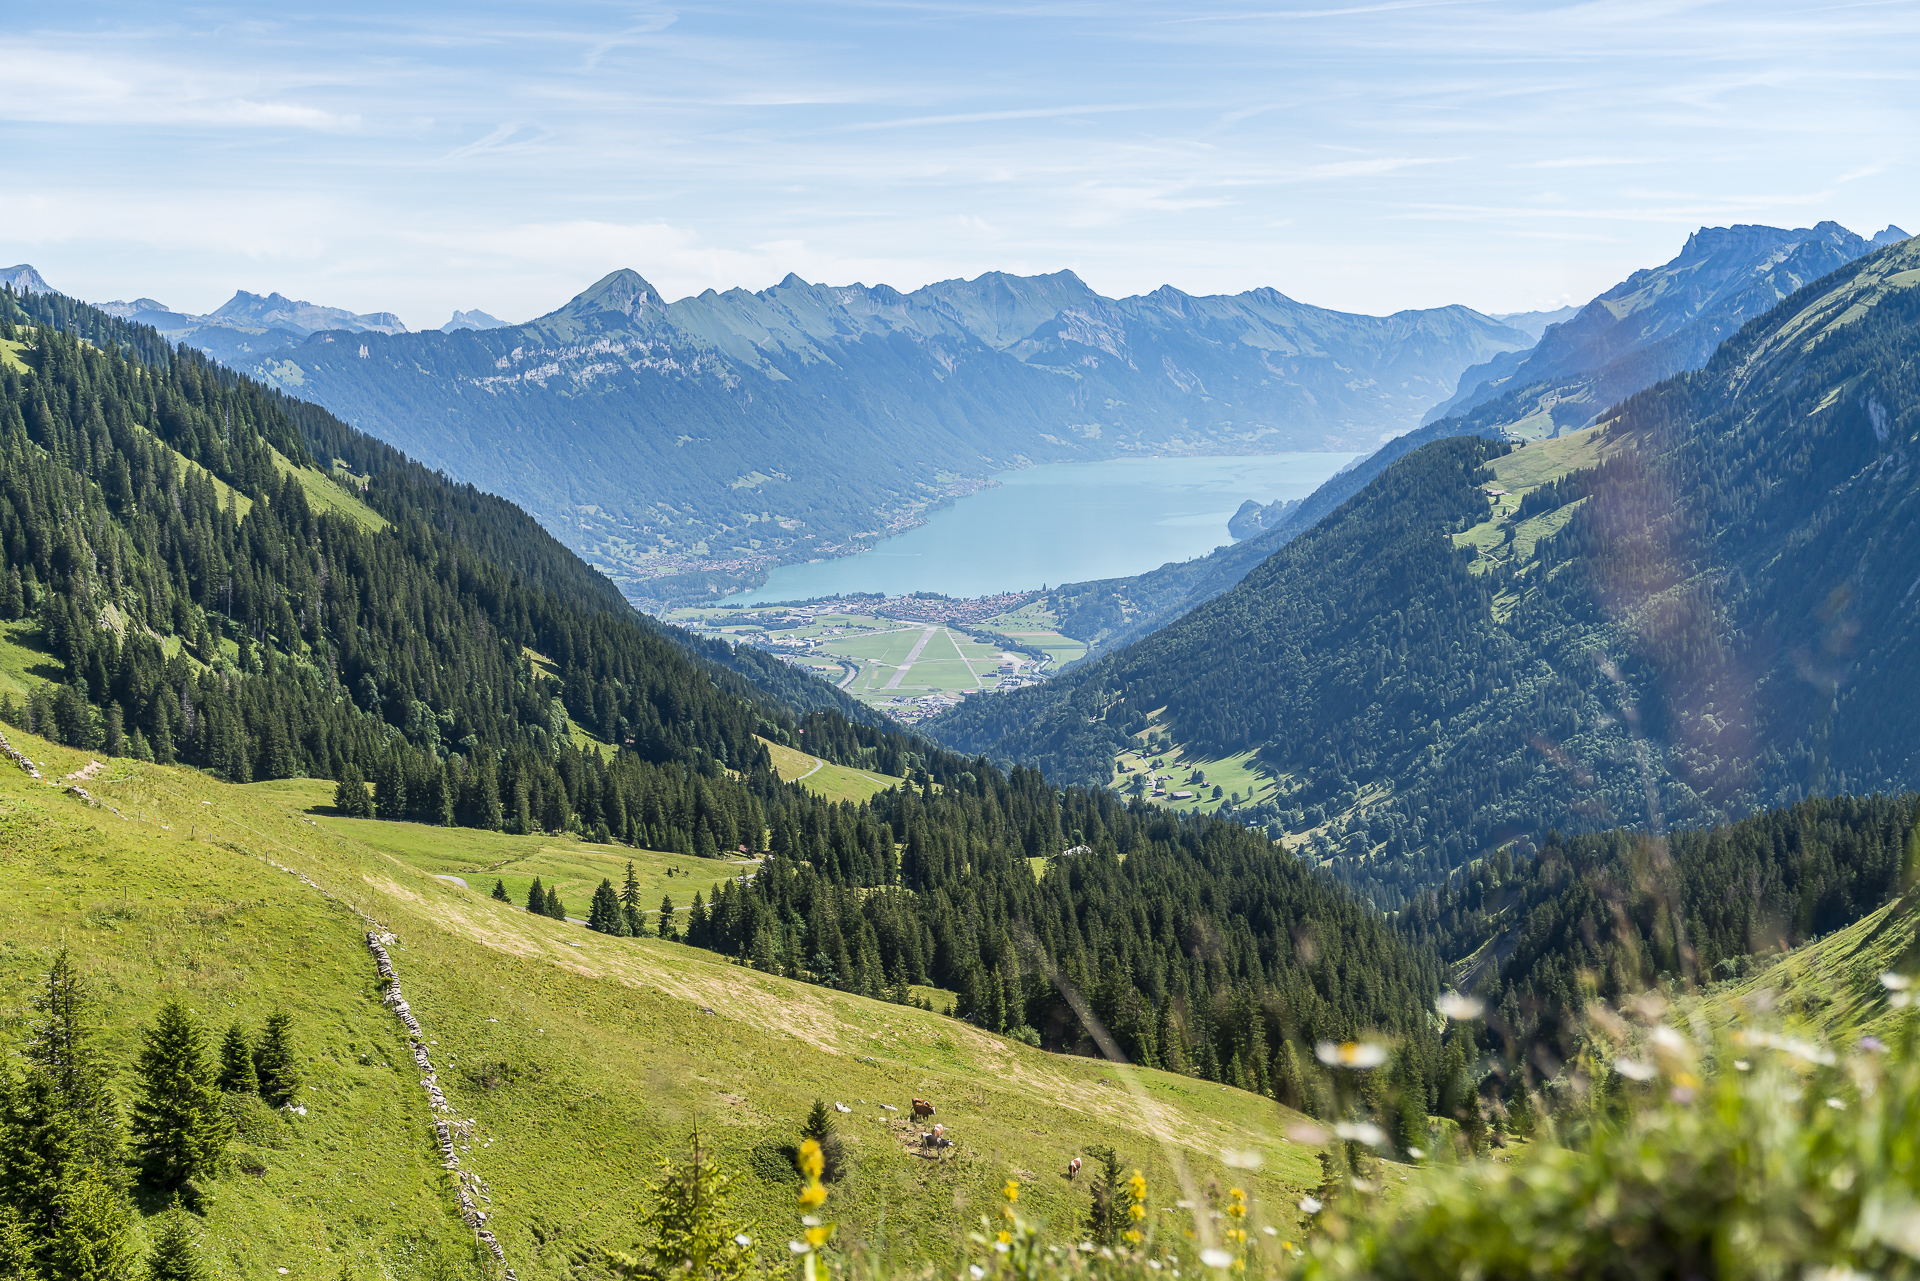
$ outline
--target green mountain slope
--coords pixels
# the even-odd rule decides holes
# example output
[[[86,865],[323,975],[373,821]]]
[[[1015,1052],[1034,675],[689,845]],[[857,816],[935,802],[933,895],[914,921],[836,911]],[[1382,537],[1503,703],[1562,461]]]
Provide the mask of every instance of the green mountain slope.
[[[69,949],[100,997],[98,1042],[115,1068],[126,1065],[162,999],[180,997],[218,1034],[234,1019],[254,1033],[276,1006],[292,1013],[304,1114],[253,1120],[196,1231],[215,1274],[426,1278],[480,1274],[435,1139],[427,1095],[367,945],[368,916],[396,937],[385,945],[451,1109],[476,1127],[457,1149],[460,1166],[486,1181],[492,1228],[520,1278],[576,1276],[573,1252],[596,1245],[631,1250],[640,1236],[635,1210],[664,1157],[680,1155],[695,1123],[738,1182],[734,1203],[777,1268],[798,1229],[793,1177],[780,1156],[816,1096],[854,1109],[838,1118],[853,1171],[828,1204],[849,1239],[921,1261],[946,1258],[970,1209],[989,1206],[1007,1177],[1020,1177],[1035,1208],[1064,1224],[1085,1213],[1086,1185],[1061,1178],[1070,1156],[1109,1143],[1167,1188],[1176,1158],[1198,1179],[1244,1180],[1262,1199],[1285,1206],[1319,1179],[1312,1152],[1283,1137],[1292,1114],[1216,1084],[1038,1051],[951,1019],[754,971],[671,941],[609,938],[523,912],[438,880],[306,813],[331,795],[318,783],[222,784],[194,771],[116,759],[83,781],[99,808],[63,790],[57,779],[87,767],[89,755],[15,734],[52,784],[0,762],[0,993],[10,1016],[24,1004],[59,946]],[[908,1151],[908,1102],[931,1097],[957,1145],[936,1162]],[[1228,1171],[1222,1153],[1256,1153],[1261,1169]],[[131,1098],[131,1077],[116,1073],[115,1093]]]
[[[1909,241],[1869,256],[1803,290],[1729,340],[1706,367],[1635,396],[1582,439],[1518,451],[1476,438],[1442,440],[1408,456],[1224,595],[1160,633],[1041,688],[967,704],[929,727],[961,749],[1034,760],[1070,779],[1107,779],[1106,761],[1157,713],[1176,740],[1208,753],[1256,752],[1286,785],[1273,818],[1321,831],[1315,850],[1389,902],[1497,843],[1631,823],[1700,824],[1822,791],[1914,785],[1920,645],[1909,587],[1920,572],[1915,529],[1916,374],[1920,360],[1920,253]],[[1588,451],[1586,463],[1555,483],[1528,463],[1564,445]]]
[[[566,840],[696,859],[764,861],[753,877],[682,908],[689,942],[788,978],[869,996],[928,984],[958,993],[963,1017],[1059,1050],[1090,1052],[1094,1041],[1069,993],[1079,992],[1137,1060],[1192,1065],[1208,1079],[1269,1091],[1286,1047],[1378,1026],[1407,1039],[1411,1080],[1430,1080],[1422,1007],[1440,972],[1350,896],[1233,823],[1178,823],[1100,792],[1057,789],[1032,770],[1002,771],[826,710],[799,715],[630,611],[610,586],[508,504],[432,474],[330,418],[94,310],[35,295],[22,304],[34,367],[0,377],[0,540],[7,550],[5,665],[27,698],[0,688],[0,719],[109,758],[188,762],[234,782],[323,777],[346,814]],[[843,801],[779,780],[770,744],[882,776]],[[329,459],[338,481],[309,468],[319,489],[363,505],[385,524],[307,503],[308,487],[275,460]],[[607,932],[631,929],[649,903],[605,905],[592,918]],[[1376,976],[1362,989],[1338,981],[1356,968]]]
[[[1200,559],[1169,564],[1128,578],[1063,585],[1052,593],[1049,604],[1059,616],[1078,620],[1073,635],[1090,642],[1093,657],[1148,634],[1231,588],[1257,564],[1351,498],[1398,459],[1437,439],[1471,434],[1500,439],[1536,439],[1587,426],[1607,407],[1675,373],[1703,366],[1721,341],[1807,283],[1871,251],[1906,238],[1891,226],[1868,241],[1830,222],[1795,230],[1748,226],[1701,228],[1671,262],[1638,273],[1579,309],[1569,308],[1534,346],[1504,352],[1462,374],[1458,393],[1430,409],[1417,429],[1398,436],[1328,481],[1307,498],[1243,510],[1237,519],[1236,542]]]

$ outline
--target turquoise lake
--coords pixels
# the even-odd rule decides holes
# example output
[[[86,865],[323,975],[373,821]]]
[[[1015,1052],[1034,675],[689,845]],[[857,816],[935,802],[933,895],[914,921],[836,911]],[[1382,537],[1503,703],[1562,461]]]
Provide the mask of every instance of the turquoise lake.
[[[1226,524],[1242,502],[1302,498],[1360,454],[1316,452],[1251,456],[1150,458],[1039,466],[1001,475],[997,486],[971,493],[932,515],[925,524],[848,558],[775,568],[764,588],[726,598],[730,602],[753,603],[803,600],[850,593],[933,591],[960,598],[1136,574],[1163,564],[1201,556],[1232,540]]]

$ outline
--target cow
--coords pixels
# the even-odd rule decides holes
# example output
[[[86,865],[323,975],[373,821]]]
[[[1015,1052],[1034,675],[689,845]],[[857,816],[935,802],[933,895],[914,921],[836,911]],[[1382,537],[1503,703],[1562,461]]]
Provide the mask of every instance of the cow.
[[[911,1100],[912,1111],[915,1117],[924,1118],[934,1116],[936,1109],[932,1102],[916,1097]]]
[[[1070,1180],[1075,1178],[1082,1165],[1082,1159],[1077,1156],[1070,1160],[1067,1167],[1066,1178]]]

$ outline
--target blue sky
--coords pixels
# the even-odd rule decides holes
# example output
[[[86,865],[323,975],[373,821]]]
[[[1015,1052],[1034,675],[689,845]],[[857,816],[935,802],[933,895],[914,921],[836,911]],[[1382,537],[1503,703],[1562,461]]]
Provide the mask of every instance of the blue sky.
[[[1459,302],[1496,312],[1582,301],[1639,267],[1667,259],[1699,224],[1841,222],[1867,235],[1892,221],[1920,231],[1920,4],[1906,3],[1518,3],[1405,0],[1353,4],[944,3],[408,5],[349,2],[315,6],[6,5],[0,38],[0,151],[8,190],[0,220],[0,263],[34,262],[57,288],[95,301],[149,295],[182,310],[207,311],[243,287],[439,325],[456,306],[521,320],[552,308],[608,270],[630,265],[672,297],[711,287],[764,287],[784,276],[913,286],[958,275],[1074,269],[1102,292],[1231,292],[1267,284],[1308,302],[1374,313]]]

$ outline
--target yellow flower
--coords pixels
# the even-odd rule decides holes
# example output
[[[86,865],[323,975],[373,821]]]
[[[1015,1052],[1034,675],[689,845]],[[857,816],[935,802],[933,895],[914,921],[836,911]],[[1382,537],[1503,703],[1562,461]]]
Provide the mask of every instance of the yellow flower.
[[[1146,1193],[1146,1182],[1142,1173],[1137,1168],[1129,1180],[1129,1194],[1134,1201],[1144,1201]]]
[[[818,1180],[822,1175],[824,1168],[823,1154],[819,1144],[816,1140],[809,1138],[804,1141],[800,1148],[798,1164],[801,1173],[810,1181]]]
[[[812,1210],[818,1208],[825,1202],[827,1195],[825,1188],[818,1181],[810,1181],[802,1190],[798,1197],[800,1207],[805,1210]]]
[[[825,1243],[832,1235],[835,1229],[832,1224],[824,1224],[806,1229],[805,1236],[808,1245],[817,1248]]]
[[[998,1234],[998,1241],[1003,1244],[1010,1244],[1012,1239],[1011,1232],[1003,1231]]]
[[[1008,1202],[1017,1202],[1019,1194],[1019,1185],[1017,1180],[1010,1178],[1003,1189],[1003,1194]]]

